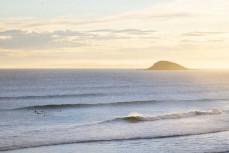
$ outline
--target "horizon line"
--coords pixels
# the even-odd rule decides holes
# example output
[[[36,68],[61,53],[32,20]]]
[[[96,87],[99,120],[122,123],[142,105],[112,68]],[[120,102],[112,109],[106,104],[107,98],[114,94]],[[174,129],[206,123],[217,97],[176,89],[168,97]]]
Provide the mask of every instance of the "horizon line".
[[[145,70],[148,68],[114,68],[116,67],[112,68],[69,68],[71,67],[67,68],[53,68],[49,67],[45,68],[46,67],[30,68],[18,68],[20,67],[16,68],[17,67],[13,68],[6,68],[2,67],[4,68],[0,68],[0,70],[46,70],[44,69],[51,70]],[[229,70],[229,66],[228,68],[189,68],[186,70]],[[161,71],[160,69],[159,71]],[[172,71],[174,71],[173,69]]]

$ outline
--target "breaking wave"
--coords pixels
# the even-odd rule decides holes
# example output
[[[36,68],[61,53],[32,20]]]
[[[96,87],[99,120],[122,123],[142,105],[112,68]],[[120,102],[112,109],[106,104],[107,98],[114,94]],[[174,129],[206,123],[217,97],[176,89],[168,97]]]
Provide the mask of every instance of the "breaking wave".
[[[117,121],[125,121],[131,123],[135,123],[145,121],[153,121],[162,120],[175,119],[179,119],[193,117],[203,115],[215,115],[222,114],[226,112],[228,112],[228,110],[212,109],[210,110],[201,111],[197,110],[193,110],[188,112],[181,112],[168,114],[152,116],[143,115],[138,113],[132,113],[126,117],[118,118],[108,121],[106,122]]]
[[[17,149],[37,147],[46,146],[66,144],[77,143],[90,143],[94,142],[113,141],[125,141],[129,140],[148,139],[159,139],[170,138],[190,136],[208,134],[216,133],[221,132],[226,132],[229,130],[228,127],[224,127],[216,128],[205,130],[203,129],[199,131],[193,130],[184,132],[176,131],[171,130],[171,133],[151,133],[147,134],[143,131],[135,135],[131,135],[127,137],[126,136],[109,134],[109,132],[113,131],[112,129],[107,131],[107,135],[103,136],[98,134],[95,136],[90,137],[90,135],[83,135],[83,137],[71,137],[71,134],[77,133],[81,131],[82,132],[99,129],[99,128],[108,126],[104,124],[111,124],[107,127],[112,127],[114,126],[119,127],[120,125],[114,123],[120,122],[125,122],[131,125],[136,125],[131,123],[155,121],[164,120],[174,120],[179,119],[199,116],[206,115],[218,115],[223,114],[229,112],[229,110],[215,109],[211,109],[209,110],[194,110],[183,112],[177,112],[158,115],[153,116],[151,115],[145,115],[137,113],[132,113],[125,117],[115,118],[111,120],[108,120],[97,123],[95,123],[88,125],[83,125],[63,128],[56,128],[52,129],[47,133],[47,128],[43,131],[42,127],[41,129],[28,132],[25,134],[29,134],[25,137],[32,137],[38,133],[36,132],[45,132],[46,134],[53,134],[54,136],[53,138],[46,141],[39,141],[42,140],[38,137],[35,137],[34,140],[28,143],[22,141],[17,144],[13,145],[11,143],[1,144],[0,142],[0,151],[12,150]],[[63,133],[66,139],[55,139],[55,137],[61,137]],[[66,133],[62,131],[70,131]],[[125,125],[129,126],[130,125],[124,124]],[[183,128],[185,127],[180,127]]]

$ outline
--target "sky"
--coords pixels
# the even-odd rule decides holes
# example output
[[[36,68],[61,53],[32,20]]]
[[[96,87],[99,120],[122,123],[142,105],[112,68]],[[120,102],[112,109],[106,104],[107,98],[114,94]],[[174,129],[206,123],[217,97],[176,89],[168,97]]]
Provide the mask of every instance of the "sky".
[[[190,68],[229,68],[229,0],[6,0],[0,0],[0,68],[145,68],[149,67],[159,60],[167,60],[176,62]]]

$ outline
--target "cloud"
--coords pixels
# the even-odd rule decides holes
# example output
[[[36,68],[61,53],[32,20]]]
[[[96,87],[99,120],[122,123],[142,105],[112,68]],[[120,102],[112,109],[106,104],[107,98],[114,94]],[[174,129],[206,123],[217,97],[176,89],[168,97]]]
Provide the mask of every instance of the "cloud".
[[[52,20],[44,20],[38,21],[40,20],[31,20],[29,23],[28,20],[26,24],[24,24],[24,28],[33,27],[51,26],[58,25],[79,26],[84,25],[90,25],[107,23],[122,22],[134,20],[159,20],[173,20],[179,18],[183,18],[192,17],[192,14],[191,14],[184,12],[166,12],[156,13],[155,11],[151,12],[153,11],[141,11],[137,12],[132,12],[124,13],[116,15],[111,16],[103,17],[92,19],[79,19],[65,18],[67,19],[60,18],[62,19],[57,18]]]
[[[198,31],[194,32],[189,32],[181,33],[180,36],[181,39],[178,41],[182,43],[186,43],[205,44],[203,43],[210,45],[208,46],[216,45],[216,43],[221,43],[221,44],[227,41],[228,39],[228,32],[212,31]]]
[[[135,29],[125,29],[121,30],[107,29],[100,29],[102,30],[86,31],[73,31],[69,30],[63,31],[60,30],[51,32],[31,32],[19,30],[13,30],[1,31],[0,33],[0,44],[1,48],[8,49],[23,49],[27,50],[36,49],[44,49],[67,48],[73,48],[85,46],[90,45],[88,41],[104,40],[121,39],[154,39],[159,38],[155,35],[156,31],[145,30]]]
[[[53,32],[44,32],[40,33],[36,32],[30,32],[19,30],[10,30],[6,31],[1,31],[0,34],[1,37],[8,37],[8,39],[0,39],[0,44],[1,48],[8,49],[23,49],[28,50],[35,49],[39,50],[40,49],[44,49],[63,48],[69,48],[67,47],[73,48],[82,46],[86,45],[85,42],[72,40],[67,39],[67,35],[68,36],[79,34],[77,32],[73,33],[67,32],[69,31],[63,32],[59,31]]]
[[[204,43],[205,42],[207,43],[212,42],[216,42],[214,43],[218,42],[222,42],[225,40],[219,39],[212,39],[208,40],[210,39],[204,40],[193,40],[187,39],[183,39],[179,42],[193,43],[199,43],[203,42]]]
[[[148,6],[144,8],[136,10],[129,10],[125,12],[118,12],[114,14],[96,14],[92,15],[78,14],[64,14],[61,16],[57,16],[50,18],[21,17],[15,18],[0,18],[0,29],[13,29],[18,28],[26,30],[33,30],[38,29],[47,30],[68,29],[75,30],[79,28],[86,30],[89,28],[93,29],[93,27],[101,26],[101,28],[107,27],[114,28],[114,26],[118,26],[122,28],[142,28],[152,26],[156,29],[160,30],[165,27],[169,30],[191,29],[199,29],[199,28],[208,30],[214,26],[218,27],[219,24],[222,28],[226,29],[228,26],[227,18],[229,2],[226,0],[213,0],[209,1],[203,0],[167,0],[162,2],[154,4],[152,2],[152,6]],[[216,25],[210,25],[213,23],[219,23]],[[179,26],[179,29],[175,28]],[[197,33],[192,35],[198,35]]]
[[[93,34],[95,39],[157,39],[161,38],[159,36],[160,31],[150,30],[132,29],[123,29],[119,30],[113,29],[101,29],[97,30],[87,31],[87,33]]]
[[[124,29],[120,30],[108,29],[101,29],[97,30],[89,31],[90,32],[103,33],[103,32],[107,33],[120,34],[125,34],[123,33],[128,34],[132,34],[141,35],[148,34],[152,34],[156,32],[160,32],[159,31],[149,30],[133,29]]]
[[[185,32],[187,33],[182,33],[181,36],[206,36],[215,35],[226,34],[226,32]]]
[[[150,6],[146,8],[124,12],[122,13],[120,12],[116,14],[109,15],[103,14],[105,15],[100,15],[94,14],[96,15],[82,17],[81,18],[79,14],[72,15],[68,14],[63,14],[63,15],[58,17],[58,16],[51,18],[47,19],[47,18],[24,17],[12,18],[4,18],[0,19],[0,28],[6,29],[7,27],[16,28],[14,27],[19,27],[23,29],[40,28],[44,28],[48,26],[51,27],[58,27],[62,26],[67,28],[64,29],[67,29],[78,26],[86,26],[95,25],[108,24],[106,25],[115,24],[121,22],[124,24],[127,22],[135,22],[133,21],[142,22],[147,21],[151,22],[158,21],[156,22],[163,21],[171,21],[179,19],[189,18],[195,16],[193,13],[185,10],[181,10],[176,8],[176,3],[172,1],[169,1],[167,5],[167,3],[163,3],[160,5],[156,5]]]

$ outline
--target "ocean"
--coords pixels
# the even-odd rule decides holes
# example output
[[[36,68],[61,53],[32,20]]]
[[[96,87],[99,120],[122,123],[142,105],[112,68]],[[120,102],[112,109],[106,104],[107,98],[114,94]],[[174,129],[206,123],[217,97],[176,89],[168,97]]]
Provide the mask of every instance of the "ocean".
[[[154,152],[159,153],[168,153],[172,152],[179,153],[187,152],[202,153],[229,152],[229,70],[204,70],[168,71],[125,70],[0,70],[0,152],[11,153],[115,153],[150,153]]]

